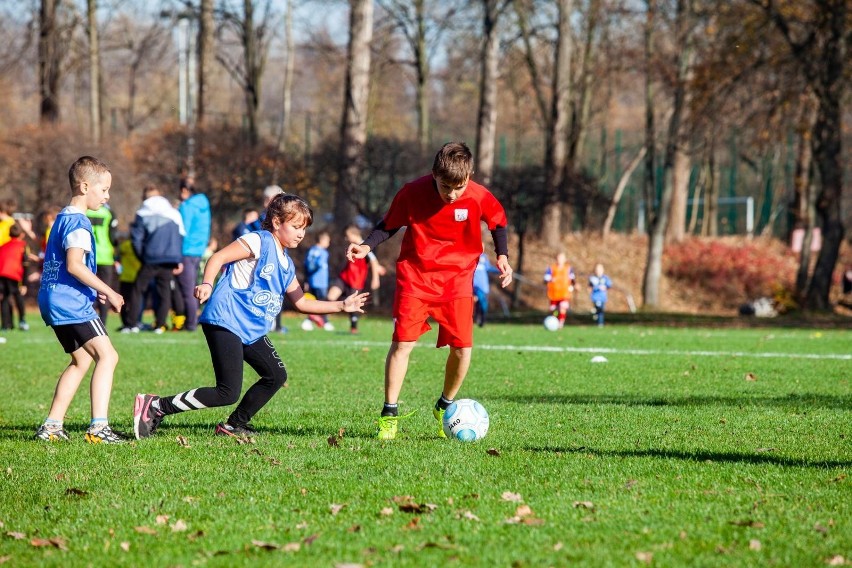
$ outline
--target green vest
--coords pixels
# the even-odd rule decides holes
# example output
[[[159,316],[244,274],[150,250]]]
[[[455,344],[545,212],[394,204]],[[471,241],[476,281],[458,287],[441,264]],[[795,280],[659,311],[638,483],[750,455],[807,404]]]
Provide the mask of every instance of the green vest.
[[[105,205],[96,211],[90,210],[86,213],[92,224],[96,250],[96,264],[101,266],[114,264],[114,248],[111,237],[111,233],[117,224],[109,207]]]

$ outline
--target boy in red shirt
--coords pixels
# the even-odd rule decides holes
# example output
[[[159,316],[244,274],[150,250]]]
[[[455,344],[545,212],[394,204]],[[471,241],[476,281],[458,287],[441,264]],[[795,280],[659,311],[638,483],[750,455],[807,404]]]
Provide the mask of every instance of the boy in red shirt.
[[[12,308],[12,302],[14,302],[19,314],[19,328],[23,331],[29,330],[29,326],[26,320],[25,305],[23,295],[27,294],[24,279],[29,259],[29,249],[23,237],[23,230],[17,225],[12,225],[9,230],[10,241],[0,246],[0,315],[2,329],[13,329]]]
[[[508,261],[507,220],[503,206],[486,188],[470,180],[473,170],[473,154],[464,143],[452,142],[443,146],[436,155],[431,174],[409,182],[398,192],[384,218],[362,244],[349,244],[346,257],[351,261],[360,260],[403,227],[407,227],[397,262],[397,282],[393,313],[395,323],[393,337],[385,365],[385,401],[379,422],[378,438],[395,439],[398,425],[398,399],[407,370],[410,354],[420,336],[431,328],[426,320],[431,316],[439,325],[437,347],[449,346],[443,390],[432,413],[438,421],[439,436],[444,436],[441,422],[444,413],[461,387],[470,365],[473,333],[473,273],[483,249],[480,222],[485,222],[491,232],[497,255],[497,265],[504,288],[512,282],[512,269]]]
[[[380,277],[385,271],[384,267],[379,263],[376,255],[371,252],[364,258],[358,258],[346,263],[328,292],[327,299],[332,302],[341,297],[347,297],[353,293],[363,291],[366,287],[368,275],[372,274],[370,288],[372,292],[379,287]],[[343,233],[349,244],[357,244],[362,242],[362,232],[356,225],[348,225]],[[359,313],[350,313],[350,334],[358,334]],[[319,322],[313,321],[319,326]]]

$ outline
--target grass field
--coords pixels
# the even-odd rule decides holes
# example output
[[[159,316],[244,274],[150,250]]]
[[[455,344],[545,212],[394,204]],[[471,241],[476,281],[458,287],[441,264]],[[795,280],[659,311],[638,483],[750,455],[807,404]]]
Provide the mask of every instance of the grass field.
[[[30,333],[10,332],[0,350],[0,563],[12,566],[524,566],[607,565],[710,566],[820,566],[852,561],[852,333],[843,330],[670,328],[626,325],[574,326],[552,334],[539,325],[494,324],[476,332],[473,366],[460,395],[481,401],[492,416],[488,438],[472,445],[437,439],[430,409],[440,391],[445,350],[434,350],[434,330],[414,353],[400,408],[419,412],[401,423],[401,437],[389,443],[373,439],[382,399],[382,369],[391,329],[385,318],[367,317],[357,338],[341,332],[302,332],[292,317],[289,334],[273,337],[290,373],[288,384],[252,422],[261,431],[252,445],[213,436],[213,428],[230,410],[210,409],[167,418],[154,438],[118,446],[90,446],[81,439],[89,418],[88,393],[81,387],[65,423],[73,441],[62,444],[40,444],[29,439],[47,411],[57,377],[67,361],[51,331],[37,324]],[[119,430],[132,431],[132,400],[137,392],[171,393],[213,383],[208,353],[202,334],[112,334],[121,357],[112,398],[111,423]],[[590,363],[594,355],[606,356],[608,363]]]

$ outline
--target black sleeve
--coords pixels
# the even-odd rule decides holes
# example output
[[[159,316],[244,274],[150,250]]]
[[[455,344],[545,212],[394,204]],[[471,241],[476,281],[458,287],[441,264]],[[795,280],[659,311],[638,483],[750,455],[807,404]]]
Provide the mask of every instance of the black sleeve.
[[[394,236],[399,229],[387,230],[385,228],[384,221],[381,220],[362,243],[370,247],[371,251],[375,250],[377,246]]]
[[[503,255],[508,257],[508,239],[507,228],[504,226],[497,226],[491,233],[495,248],[496,255],[499,256]]]

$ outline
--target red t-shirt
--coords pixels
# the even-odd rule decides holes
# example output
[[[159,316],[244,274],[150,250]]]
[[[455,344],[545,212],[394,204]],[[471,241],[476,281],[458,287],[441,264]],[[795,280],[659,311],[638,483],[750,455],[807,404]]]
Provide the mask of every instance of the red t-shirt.
[[[339,274],[340,279],[351,288],[355,290],[364,290],[368,273],[369,264],[366,258],[362,259],[356,259],[351,262],[347,262]]]
[[[472,296],[473,273],[483,249],[480,222],[484,220],[489,230],[508,224],[505,211],[497,199],[483,186],[470,180],[462,196],[450,205],[442,201],[431,174],[408,183],[398,192],[384,218],[385,229],[390,230],[406,227],[397,264],[397,287],[399,292],[422,299],[443,301]]]

